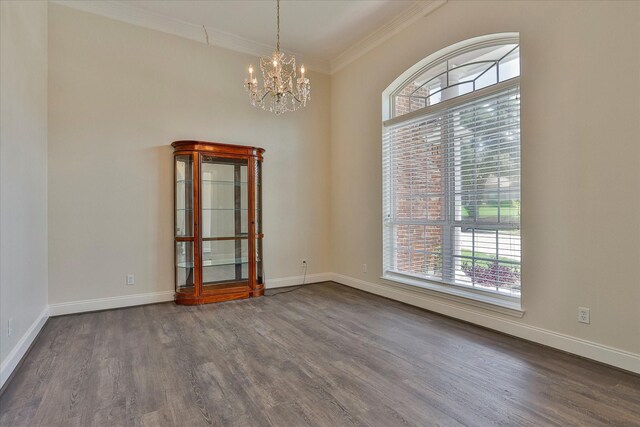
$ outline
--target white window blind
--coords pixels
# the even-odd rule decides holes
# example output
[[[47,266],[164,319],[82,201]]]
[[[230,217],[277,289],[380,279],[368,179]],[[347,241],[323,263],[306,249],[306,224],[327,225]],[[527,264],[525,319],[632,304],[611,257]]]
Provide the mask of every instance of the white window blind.
[[[405,276],[413,280],[435,281],[445,285],[458,286],[520,298],[520,119],[519,78],[509,81],[386,121],[383,131],[383,206],[384,213],[383,238],[384,275]]]

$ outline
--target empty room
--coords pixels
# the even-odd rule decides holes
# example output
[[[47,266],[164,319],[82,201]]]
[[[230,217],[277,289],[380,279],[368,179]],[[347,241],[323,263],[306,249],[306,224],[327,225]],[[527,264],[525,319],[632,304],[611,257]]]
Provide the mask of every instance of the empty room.
[[[0,427],[143,426],[640,426],[640,175],[640,1],[339,0],[0,0]]]

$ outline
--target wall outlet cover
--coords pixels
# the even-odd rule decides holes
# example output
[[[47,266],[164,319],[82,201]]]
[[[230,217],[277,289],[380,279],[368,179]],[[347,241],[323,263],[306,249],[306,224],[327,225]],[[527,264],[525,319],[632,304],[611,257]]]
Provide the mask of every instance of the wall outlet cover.
[[[581,323],[589,324],[590,322],[590,309],[585,307],[579,307],[578,310],[578,321]]]

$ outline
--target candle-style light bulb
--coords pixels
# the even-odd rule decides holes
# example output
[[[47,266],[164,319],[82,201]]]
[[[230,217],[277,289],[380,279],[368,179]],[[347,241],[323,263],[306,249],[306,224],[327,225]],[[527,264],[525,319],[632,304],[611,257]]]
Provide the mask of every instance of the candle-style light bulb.
[[[253,73],[253,69],[252,65],[250,65],[248,70],[251,75]]]
[[[276,67],[278,63],[277,60],[274,59],[273,62],[273,66]]]
[[[301,65],[301,69],[300,70],[302,75],[304,75],[305,71],[304,65]]]

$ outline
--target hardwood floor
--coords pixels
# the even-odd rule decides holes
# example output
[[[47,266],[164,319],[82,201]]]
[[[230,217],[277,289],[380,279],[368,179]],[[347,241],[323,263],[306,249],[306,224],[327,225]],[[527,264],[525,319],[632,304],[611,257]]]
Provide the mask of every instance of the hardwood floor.
[[[170,303],[51,318],[19,371],[0,399],[0,426],[181,426],[234,425],[238,426],[367,425],[375,426],[486,425],[636,425],[640,425],[640,376],[627,373],[330,282],[304,287],[264,298],[193,307],[178,306]]]

